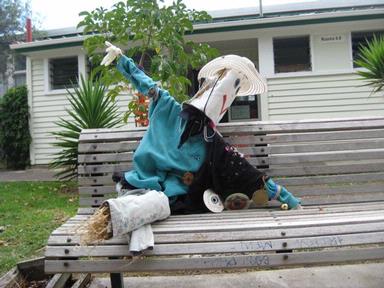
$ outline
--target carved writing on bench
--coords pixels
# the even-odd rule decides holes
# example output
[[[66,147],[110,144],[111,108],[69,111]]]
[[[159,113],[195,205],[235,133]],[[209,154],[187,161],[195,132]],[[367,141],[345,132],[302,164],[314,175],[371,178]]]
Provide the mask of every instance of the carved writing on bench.
[[[260,266],[268,266],[270,263],[269,256],[265,255],[257,255],[253,256],[249,256],[242,258],[235,257],[223,258],[207,259],[203,259],[203,264],[207,265],[207,267],[223,267],[227,268],[234,267]]]
[[[297,247],[300,248],[322,247],[327,246],[341,246],[343,241],[342,237],[338,236],[331,236],[331,237],[312,239],[300,239],[296,240]]]
[[[272,245],[272,241],[258,241],[256,242],[241,242],[241,248],[245,250],[268,250],[272,249],[273,243]]]

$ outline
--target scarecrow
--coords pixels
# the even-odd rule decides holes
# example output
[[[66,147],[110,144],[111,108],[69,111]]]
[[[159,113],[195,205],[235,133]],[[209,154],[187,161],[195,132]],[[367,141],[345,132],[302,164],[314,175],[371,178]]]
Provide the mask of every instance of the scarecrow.
[[[108,49],[101,65],[109,65],[117,58],[117,68],[124,77],[128,79],[139,92],[151,98],[148,115],[150,124],[133,157],[133,170],[123,173],[114,174],[113,179],[116,183],[119,194],[131,196],[144,197],[146,191],[156,191],[167,197],[171,214],[203,212],[204,211],[220,212],[224,209],[244,209],[248,207],[251,199],[259,203],[274,199],[278,200],[289,209],[301,209],[300,201],[284,187],[275,183],[271,178],[255,168],[232,146],[224,141],[216,126],[237,96],[243,96],[259,94],[267,91],[266,82],[249,59],[235,55],[228,55],[216,58],[205,65],[198,74],[199,90],[191,99],[181,104],[177,103],[173,97],[135,65],[134,61],[124,55],[120,49],[107,42]],[[106,217],[112,217],[112,229],[115,233],[112,209],[120,205],[120,210],[114,212],[127,220],[120,212],[125,206],[116,203],[130,203],[123,197],[110,200],[110,210]],[[160,213],[152,217],[142,216],[148,220],[145,224],[165,218],[170,214]],[[152,207],[141,211],[156,211],[156,207]],[[164,197],[161,202],[163,206],[160,210],[164,212]],[[125,225],[114,224],[120,227]]]

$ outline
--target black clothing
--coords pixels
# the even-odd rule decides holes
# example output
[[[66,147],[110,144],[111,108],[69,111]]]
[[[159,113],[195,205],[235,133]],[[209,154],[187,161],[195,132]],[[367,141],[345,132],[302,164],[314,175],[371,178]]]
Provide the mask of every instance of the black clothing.
[[[180,197],[171,205],[171,210],[173,214],[194,213],[208,211],[203,202],[203,194],[205,190],[210,188],[216,193],[220,195],[223,200],[230,195],[234,193],[242,193],[251,198],[254,192],[264,186],[263,177],[266,175],[254,167],[232,146],[224,141],[224,139],[216,132],[212,142],[207,142],[207,154],[205,162],[196,174],[187,194]]]

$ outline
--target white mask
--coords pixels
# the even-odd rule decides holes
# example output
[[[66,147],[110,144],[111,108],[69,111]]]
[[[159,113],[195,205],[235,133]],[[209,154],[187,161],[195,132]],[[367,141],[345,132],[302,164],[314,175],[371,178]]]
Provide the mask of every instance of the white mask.
[[[267,91],[267,84],[265,80],[257,71],[253,62],[246,58],[236,55],[226,55],[217,58],[206,64],[200,71],[198,77],[199,81],[202,82],[199,91],[189,100],[184,103],[195,107],[201,111],[211,120],[214,125],[217,125],[233,102],[236,96],[248,96],[263,93]]]
[[[228,70],[224,69],[217,74],[216,77],[210,77],[204,80],[199,90],[186,104],[193,106],[201,111],[212,121],[214,125],[217,125],[233,102],[240,88],[242,80],[244,81],[244,76],[233,70]]]

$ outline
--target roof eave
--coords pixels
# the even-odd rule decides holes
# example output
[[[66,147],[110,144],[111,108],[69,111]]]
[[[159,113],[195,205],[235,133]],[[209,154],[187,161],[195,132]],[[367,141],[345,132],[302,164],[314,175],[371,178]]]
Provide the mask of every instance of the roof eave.
[[[216,22],[199,24],[195,24],[193,34],[209,33],[214,32],[221,32],[237,30],[255,29],[259,29],[286,26],[299,25],[316,24],[323,23],[329,20],[329,22],[335,22],[377,19],[384,16],[384,8],[376,9],[353,11],[344,11],[330,12],[318,14],[307,14],[266,18],[247,19],[223,22]],[[67,37],[53,39],[49,39],[31,42],[10,44],[11,49],[21,53],[36,51],[46,49],[55,49],[59,47],[70,47],[81,46],[84,40],[93,35],[81,35],[77,36]]]

